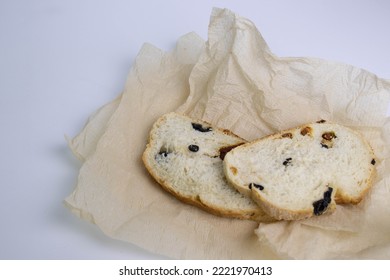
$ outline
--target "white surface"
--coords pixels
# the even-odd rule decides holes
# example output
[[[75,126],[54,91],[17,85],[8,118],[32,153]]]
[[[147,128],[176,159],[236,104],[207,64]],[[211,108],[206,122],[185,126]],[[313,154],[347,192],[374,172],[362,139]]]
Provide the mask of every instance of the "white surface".
[[[109,239],[94,226],[73,216],[62,204],[62,200],[71,192],[75,184],[80,165],[67,148],[63,135],[75,136],[82,128],[88,116],[99,107],[113,99],[122,89],[128,72],[137,53],[144,42],[149,42],[165,50],[171,49],[180,35],[194,31],[207,40],[207,28],[212,6],[228,8],[254,22],[274,53],[280,56],[312,56],[346,63],[369,70],[381,77],[390,79],[390,16],[390,2],[385,0],[369,1],[301,1],[269,1],[265,0],[241,1],[134,1],[116,0],[106,1],[50,0],[42,1],[0,0],[0,126],[2,130],[0,141],[0,188],[0,259],[148,259],[163,258],[126,243]]]

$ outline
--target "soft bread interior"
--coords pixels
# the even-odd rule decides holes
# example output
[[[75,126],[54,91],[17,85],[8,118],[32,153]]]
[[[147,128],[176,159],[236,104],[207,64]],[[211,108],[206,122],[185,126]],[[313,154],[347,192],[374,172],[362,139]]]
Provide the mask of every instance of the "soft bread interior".
[[[224,169],[228,179],[241,193],[251,196],[263,209],[268,214],[278,219],[300,219],[333,211],[336,203],[358,203],[370,187],[375,163],[373,152],[365,140],[356,132],[340,125],[328,123],[315,123],[266,137],[257,141],[240,146],[227,153],[224,162]]]
[[[259,206],[249,198],[243,195],[227,183],[223,170],[221,151],[227,147],[243,144],[244,140],[226,131],[214,128],[205,122],[197,121],[175,113],[170,113],[160,118],[154,125],[150,134],[149,142],[143,156],[144,163],[150,173],[162,187],[183,201],[193,204],[218,215],[232,217],[265,221],[270,220],[269,216],[265,215]]]

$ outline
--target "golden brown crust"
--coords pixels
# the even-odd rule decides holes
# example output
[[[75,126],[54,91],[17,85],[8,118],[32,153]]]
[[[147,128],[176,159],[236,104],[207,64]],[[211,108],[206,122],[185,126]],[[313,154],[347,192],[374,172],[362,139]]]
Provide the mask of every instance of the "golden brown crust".
[[[144,164],[149,173],[160,186],[166,191],[175,197],[179,200],[183,202],[197,207],[211,214],[216,215],[222,217],[243,219],[244,220],[249,220],[265,222],[270,222],[274,221],[274,219],[266,215],[260,208],[256,211],[233,211],[235,210],[227,211],[217,207],[213,205],[209,205],[203,202],[199,196],[191,197],[184,196],[177,192],[175,190],[171,185],[163,180],[155,173],[153,169],[148,162],[147,157],[147,151],[146,149],[142,157]]]

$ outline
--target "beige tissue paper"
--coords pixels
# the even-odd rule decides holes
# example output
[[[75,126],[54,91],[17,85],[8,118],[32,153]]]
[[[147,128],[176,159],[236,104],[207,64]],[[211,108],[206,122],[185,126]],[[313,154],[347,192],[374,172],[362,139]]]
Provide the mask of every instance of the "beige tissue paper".
[[[253,23],[228,10],[215,8],[212,12],[207,43],[192,32],[178,39],[176,50],[167,53],[147,44],[141,50],[128,77],[124,91],[118,98],[100,109],[90,118],[82,132],[69,142],[71,149],[83,163],[75,190],[64,202],[77,215],[95,224],[108,236],[133,243],[152,252],[179,259],[253,259],[294,258],[301,259],[390,258],[390,208],[386,206],[390,198],[390,121],[386,113],[390,99],[390,82],[363,70],[348,65],[311,58],[279,58],[272,53]],[[178,201],[159,187],[151,178],[143,166],[141,158],[151,126],[158,117],[170,111],[177,111],[230,130],[249,141],[278,131],[321,119],[327,119],[353,128],[361,132],[371,144],[377,157],[377,174],[372,190],[364,201],[356,206],[339,206],[333,215],[292,222],[278,222],[266,224],[217,217]]]

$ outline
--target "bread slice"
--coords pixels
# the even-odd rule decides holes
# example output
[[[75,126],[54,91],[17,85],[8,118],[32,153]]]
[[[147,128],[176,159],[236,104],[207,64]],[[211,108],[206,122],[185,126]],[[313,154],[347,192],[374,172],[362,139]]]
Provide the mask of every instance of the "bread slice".
[[[349,203],[356,204],[361,201],[364,195],[370,189],[375,163],[375,157],[371,148],[361,135],[347,127],[323,121],[306,125],[263,138],[240,146],[227,153],[224,160],[224,171],[229,182],[242,193],[252,198],[269,215],[279,220],[297,220],[334,211],[336,203]]]
[[[260,207],[250,199],[240,193],[228,184],[224,175],[222,161],[225,154],[230,148],[245,142],[244,140],[226,130],[217,129],[202,121],[194,120],[176,113],[168,113],[157,120],[150,133],[150,138],[142,158],[145,166],[154,179],[166,190],[182,201],[199,207],[211,213],[221,216],[260,221],[269,221],[274,220],[264,213]]]

